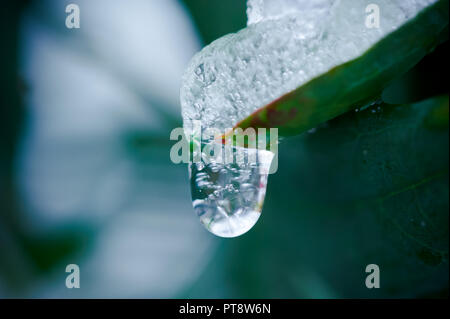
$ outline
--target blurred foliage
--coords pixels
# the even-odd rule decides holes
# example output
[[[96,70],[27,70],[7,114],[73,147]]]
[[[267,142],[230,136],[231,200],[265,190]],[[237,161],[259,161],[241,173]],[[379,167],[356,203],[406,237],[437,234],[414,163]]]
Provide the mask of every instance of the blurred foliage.
[[[220,37],[226,34],[236,32],[246,26],[246,0],[240,0],[212,1],[210,0],[181,0],[190,13],[203,39],[205,46]]]
[[[31,232],[27,223],[16,184],[17,154],[27,117],[24,105],[24,96],[29,88],[19,75],[19,50],[20,18],[21,14],[30,3],[30,1],[19,0],[21,1],[9,1],[2,5],[0,12],[0,39],[2,43],[2,50],[0,50],[0,85],[1,89],[0,100],[0,232],[0,281],[9,286],[11,296],[20,296],[27,287],[33,283],[32,279],[41,274],[45,274],[81,251],[86,252],[88,247],[88,238],[92,238],[92,232],[83,225],[70,224],[60,229],[41,234]]]
[[[447,83],[447,72],[440,64],[445,62],[450,54],[448,44],[448,33],[445,42],[441,44],[432,52],[426,56],[413,68],[403,75],[393,80],[387,88],[382,92],[382,100],[390,104],[395,104],[412,103],[434,96],[450,92]]]

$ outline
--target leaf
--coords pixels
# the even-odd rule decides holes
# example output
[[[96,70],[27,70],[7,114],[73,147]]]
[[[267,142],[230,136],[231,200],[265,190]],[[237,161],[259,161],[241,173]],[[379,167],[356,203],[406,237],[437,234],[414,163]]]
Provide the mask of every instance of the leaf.
[[[279,152],[279,171],[269,177],[268,189],[263,215],[252,231],[236,240],[224,243],[216,265],[210,265],[200,281],[207,277],[210,287],[227,286],[230,295],[216,297],[255,298],[323,298],[420,297],[435,293],[439,296],[448,294],[449,198],[448,180],[449,142],[448,120],[449,96],[441,96],[410,105],[393,105],[379,104],[358,112],[349,112],[332,120],[312,134],[305,134],[284,140]],[[364,283],[366,277],[365,266],[372,263],[379,265],[381,274],[381,289],[367,289]],[[191,297],[206,297],[194,287]]]
[[[374,100],[393,79],[409,70],[417,63],[439,43],[448,28],[449,4],[447,0],[441,0],[422,11],[413,19],[381,40],[360,57],[336,67],[267,105],[259,109],[251,115],[237,124],[236,127],[246,128],[250,127],[257,128],[262,127],[279,129],[279,136],[286,136],[299,134],[324,122],[348,111],[364,105]]]

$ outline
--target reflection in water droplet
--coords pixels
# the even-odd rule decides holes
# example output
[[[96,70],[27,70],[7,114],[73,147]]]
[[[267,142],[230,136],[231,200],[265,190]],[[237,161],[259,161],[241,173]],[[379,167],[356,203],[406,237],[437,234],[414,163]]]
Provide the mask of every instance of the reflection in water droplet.
[[[240,151],[246,155],[246,160],[243,164],[231,163],[225,163],[221,160],[216,161],[209,157],[210,163],[205,162],[203,157],[201,163],[189,164],[191,190],[194,209],[202,224],[212,233],[221,237],[235,237],[244,234],[255,225],[260,216],[265,196],[269,169],[274,155],[271,151],[239,148],[233,147],[234,153]],[[254,155],[255,161],[248,160],[250,154]]]

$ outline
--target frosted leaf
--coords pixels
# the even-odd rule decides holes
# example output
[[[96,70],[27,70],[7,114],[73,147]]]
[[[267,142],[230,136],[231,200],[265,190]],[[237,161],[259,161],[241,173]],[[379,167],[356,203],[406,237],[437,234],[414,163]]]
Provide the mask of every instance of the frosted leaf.
[[[204,127],[213,127],[223,130],[233,126],[259,108],[295,89],[309,80],[326,72],[335,66],[356,58],[387,34],[399,27],[428,5],[438,0],[379,0],[375,3],[380,7],[380,28],[367,29],[365,22],[367,15],[366,8],[373,0],[314,1],[314,5],[308,3],[313,1],[287,0],[280,1],[270,0],[251,0],[249,4],[249,26],[235,34],[228,35],[217,40],[205,48],[193,58],[183,77],[183,84],[181,90],[181,103],[185,130],[190,134],[193,120],[201,120]],[[275,8],[274,3],[279,3],[279,7]]]

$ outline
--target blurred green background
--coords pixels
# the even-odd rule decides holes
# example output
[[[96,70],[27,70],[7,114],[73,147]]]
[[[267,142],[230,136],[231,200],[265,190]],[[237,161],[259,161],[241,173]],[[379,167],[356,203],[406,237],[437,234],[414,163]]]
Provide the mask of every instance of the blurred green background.
[[[263,214],[256,226],[245,235],[231,240],[214,237],[200,225],[191,207],[187,167],[170,163],[169,131],[181,125],[178,91],[181,74],[194,53],[218,37],[246,27],[245,0],[129,1],[77,1],[81,9],[81,28],[69,30],[64,27],[66,1],[9,1],[3,4],[0,14],[2,48],[0,52],[1,76],[0,213],[0,297],[90,298],[94,297],[177,298],[375,298],[448,297],[448,99],[447,72],[441,67],[447,62],[448,44],[444,42],[412,70],[395,81],[383,94],[384,101],[393,104],[423,102],[399,109],[381,102],[362,112],[344,115],[307,134],[285,140],[280,144],[279,171],[271,175]],[[65,265],[77,263],[81,270],[81,289],[65,288]],[[377,263],[381,270],[381,289],[365,288],[365,265]],[[437,100],[428,99],[437,95],[443,96]]]

